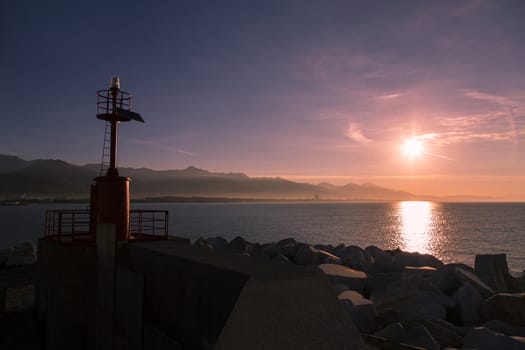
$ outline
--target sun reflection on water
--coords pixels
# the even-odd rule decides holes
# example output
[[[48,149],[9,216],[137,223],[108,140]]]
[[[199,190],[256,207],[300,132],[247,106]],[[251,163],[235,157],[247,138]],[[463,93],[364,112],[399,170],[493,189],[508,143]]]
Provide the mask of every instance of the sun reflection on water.
[[[399,203],[400,228],[403,245],[402,250],[430,254],[432,254],[431,247],[432,233],[434,224],[433,219],[433,203],[424,201],[405,201]]]

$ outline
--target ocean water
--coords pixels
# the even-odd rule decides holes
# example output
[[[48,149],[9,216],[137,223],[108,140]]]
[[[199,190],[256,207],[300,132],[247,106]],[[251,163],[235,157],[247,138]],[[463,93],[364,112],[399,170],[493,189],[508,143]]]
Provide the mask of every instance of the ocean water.
[[[239,235],[250,241],[263,243],[293,237],[297,240],[309,243],[356,245],[362,247],[373,245],[386,249],[399,249],[431,254],[447,262],[462,262],[473,266],[475,254],[488,253],[506,253],[509,267],[513,274],[520,275],[525,268],[525,203],[445,203],[408,201],[387,203],[276,203],[180,204],[134,204],[134,208],[169,210],[169,234],[195,239],[199,237],[221,236],[229,240]],[[86,209],[87,205],[73,204],[33,204],[19,207],[0,206],[0,248],[6,248],[23,241],[35,241],[43,235],[45,209]]]

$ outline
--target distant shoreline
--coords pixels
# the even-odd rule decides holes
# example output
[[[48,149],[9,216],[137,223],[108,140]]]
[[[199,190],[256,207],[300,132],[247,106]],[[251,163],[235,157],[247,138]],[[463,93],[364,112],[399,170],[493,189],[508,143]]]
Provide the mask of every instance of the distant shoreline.
[[[310,199],[300,198],[247,198],[225,197],[203,197],[193,196],[189,197],[168,196],[164,197],[156,197],[131,199],[131,203],[380,203],[403,202],[408,200],[401,200],[345,199],[330,199],[314,198]],[[28,204],[89,204],[89,198],[28,198],[24,199],[6,199],[0,201],[0,206],[22,206]],[[438,200],[434,199],[422,200],[415,200],[442,203],[525,203],[523,200],[502,200],[492,199],[482,200],[478,199],[474,200],[456,200],[446,199]]]

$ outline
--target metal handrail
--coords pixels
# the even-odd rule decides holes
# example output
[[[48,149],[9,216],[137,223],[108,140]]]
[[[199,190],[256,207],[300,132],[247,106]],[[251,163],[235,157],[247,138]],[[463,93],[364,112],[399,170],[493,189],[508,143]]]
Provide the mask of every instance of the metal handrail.
[[[130,236],[135,239],[168,239],[168,210],[130,210]]]
[[[108,114],[112,113],[112,107],[113,109],[112,100],[112,90],[98,90],[97,93],[97,114]],[[117,107],[123,109],[131,111],[132,109],[132,96],[130,93],[120,90],[117,93],[116,99]]]
[[[45,217],[45,238],[65,243],[87,243],[91,244],[96,242],[95,233],[90,231],[90,214],[89,210],[47,210]],[[168,210],[148,210],[134,209],[130,211],[129,232],[130,240],[157,240],[168,239]]]
[[[56,240],[62,242],[69,242],[73,243],[80,242],[94,242],[94,237],[89,231],[90,218],[88,210],[47,210],[45,218],[45,238]]]

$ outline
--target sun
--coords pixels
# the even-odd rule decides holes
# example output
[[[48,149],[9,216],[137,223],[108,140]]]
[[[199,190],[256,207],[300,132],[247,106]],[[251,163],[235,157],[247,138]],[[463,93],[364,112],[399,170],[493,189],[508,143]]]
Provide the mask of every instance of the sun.
[[[408,139],[403,143],[402,148],[403,153],[411,159],[413,159],[421,156],[424,152],[424,147],[423,142],[419,139],[415,137],[411,137],[413,138]]]

